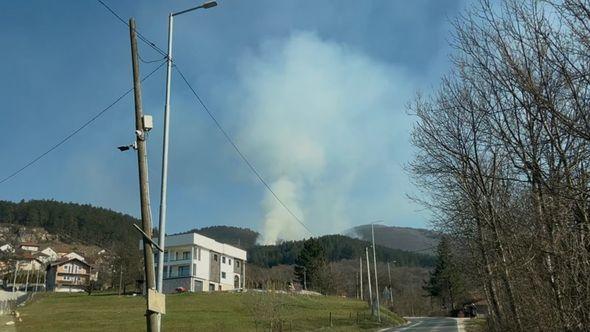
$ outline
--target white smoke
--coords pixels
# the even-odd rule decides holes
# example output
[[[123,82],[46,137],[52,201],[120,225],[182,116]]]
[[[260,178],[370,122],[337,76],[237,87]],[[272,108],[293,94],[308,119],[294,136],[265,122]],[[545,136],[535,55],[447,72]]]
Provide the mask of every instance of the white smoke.
[[[270,192],[267,192],[262,205],[266,212],[265,218],[263,226],[262,243],[269,244],[273,244],[278,240],[289,240],[301,238],[306,235],[304,229],[295,222],[292,222],[294,218],[277,200]],[[302,216],[302,211],[297,200],[297,189],[296,184],[291,181],[286,177],[281,177],[271,185],[273,190],[285,205],[297,216]]]
[[[344,45],[322,40],[313,33],[297,33],[284,40],[268,41],[258,51],[243,58],[239,65],[237,87],[230,99],[231,107],[238,112],[239,142],[267,178],[280,199],[316,233],[337,232],[352,224],[364,221],[353,219],[363,215],[362,209],[374,209],[386,211],[399,193],[394,194],[395,181],[393,172],[395,161],[392,157],[396,139],[405,139],[391,129],[403,118],[403,90],[393,82],[401,80],[406,87],[409,82],[399,70],[377,61]],[[264,243],[295,239],[310,235],[269,193],[261,203],[266,213],[261,229]],[[378,201],[370,196],[380,194]]]

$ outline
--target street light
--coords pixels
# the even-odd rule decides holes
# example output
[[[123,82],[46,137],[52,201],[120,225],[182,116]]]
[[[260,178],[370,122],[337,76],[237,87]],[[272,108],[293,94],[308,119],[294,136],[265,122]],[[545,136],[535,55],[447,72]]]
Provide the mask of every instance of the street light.
[[[160,202],[159,221],[159,233],[158,244],[164,251],[165,247],[165,235],[166,217],[167,195],[168,156],[169,142],[169,129],[170,107],[170,90],[172,70],[172,49],[173,21],[174,17],[179,15],[199,9],[208,9],[217,6],[217,1],[208,1],[196,7],[174,13],[169,13],[168,32],[167,69],[166,86],[164,123],[163,146],[162,165],[161,188]],[[163,266],[164,252],[160,250],[158,257],[157,290],[162,293],[163,279]]]
[[[377,268],[376,259],[375,238],[374,235],[374,224],[377,223],[382,223],[385,221],[383,220],[377,220],[372,222],[371,223],[372,238],[373,256],[374,263],[375,279],[376,297],[377,307],[377,311],[378,321],[381,322],[380,313],[379,293],[378,280]]]
[[[174,17],[179,15],[199,9],[208,9],[217,6],[217,1],[208,1],[196,7],[174,13],[169,13],[168,32],[167,67],[165,105],[163,143],[162,166],[160,201],[159,222],[159,230],[158,245],[163,249],[158,253],[157,291],[162,293],[163,287],[163,269],[164,261],[165,239],[166,213],[167,187],[168,163],[169,131],[170,105],[170,91],[172,68],[172,47],[173,21]],[[160,330],[161,318],[157,321],[159,322],[158,330]]]

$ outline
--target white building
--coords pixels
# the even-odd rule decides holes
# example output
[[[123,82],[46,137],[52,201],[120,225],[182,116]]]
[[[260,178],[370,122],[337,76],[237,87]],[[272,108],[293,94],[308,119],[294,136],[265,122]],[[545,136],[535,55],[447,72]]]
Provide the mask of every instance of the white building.
[[[82,261],[85,261],[85,258],[79,254],[75,252],[71,252],[69,253],[64,255],[60,258],[77,259],[78,259]]]
[[[45,256],[40,256],[39,258],[46,263],[56,261],[59,257],[58,255],[52,248],[48,247],[38,252],[40,253],[44,255]]]
[[[239,289],[244,288],[245,276],[245,265],[247,258],[246,251],[230,245],[218,242],[212,239],[196,233],[186,233],[166,236],[164,259],[163,291],[167,293],[174,292],[176,288],[182,287],[192,292]]]
[[[14,253],[15,251],[14,247],[12,245],[8,244],[3,244],[5,245],[0,246],[0,250],[1,252]]]
[[[36,252],[39,250],[39,246],[35,244],[27,242],[24,242],[19,244],[19,249],[27,251]]]

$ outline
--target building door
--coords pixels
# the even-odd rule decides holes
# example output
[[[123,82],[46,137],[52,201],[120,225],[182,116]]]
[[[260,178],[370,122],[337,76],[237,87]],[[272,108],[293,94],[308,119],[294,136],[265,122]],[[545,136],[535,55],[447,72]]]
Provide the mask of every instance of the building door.
[[[234,278],[234,289],[239,289],[240,287],[240,281],[239,276],[236,275]]]
[[[200,280],[195,280],[194,283],[194,292],[202,292],[203,290],[203,282]]]
[[[209,291],[215,291],[215,285],[212,283],[210,283],[209,286]]]

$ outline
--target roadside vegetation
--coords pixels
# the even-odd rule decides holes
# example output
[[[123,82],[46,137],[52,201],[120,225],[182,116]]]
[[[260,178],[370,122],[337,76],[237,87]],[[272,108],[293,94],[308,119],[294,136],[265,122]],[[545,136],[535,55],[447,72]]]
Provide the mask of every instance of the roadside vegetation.
[[[451,72],[443,78],[437,91],[429,96],[419,96],[411,103],[410,112],[418,117],[411,137],[417,153],[410,168],[424,194],[419,199],[432,210],[436,228],[450,237],[457,259],[451,271],[461,271],[468,282],[477,284],[489,307],[488,324],[492,331],[583,331],[590,326],[590,195],[590,168],[588,162],[590,154],[590,70],[588,58],[590,51],[590,2],[585,0],[544,1],[530,0],[480,1],[474,3],[455,21]],[[439,283],[432,283],[430,290],[453,302],[460,287],[447,281],[457,280],[456,275],[440,273]]]
[[[313,296],[258,292],[236,293],[216,293],[176,294],[167,296],[167,313],[164,317],[163,330],[168,331],[307,331],[313,330],[344,331],[371,330],[381,327],[401,325],[405,320],[383,308],[381,315],[383,321],[380,326],[371,316],[367,303],[361,301],[329,296]],[[140,331],[145,329],[145,300],[140,296],[120,296],[108,294],[97,294],[89,296],[82,294],[63,294],[55,293],[41,296],[35,301],[20,309],[22,320],[17,326],[18,331],[60,331],[75,330],[80,332],[91,331]],[[330,325],[330,314],[333,320]]]
[[[482,318],[476,318],[478,319],[474,319],[464,320],[463,325],[464,323],[464,328],[466,332],[484,332],[488,331],[488,328],[486,319]]]

